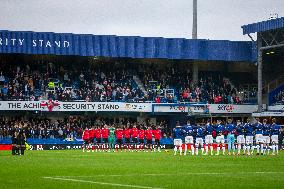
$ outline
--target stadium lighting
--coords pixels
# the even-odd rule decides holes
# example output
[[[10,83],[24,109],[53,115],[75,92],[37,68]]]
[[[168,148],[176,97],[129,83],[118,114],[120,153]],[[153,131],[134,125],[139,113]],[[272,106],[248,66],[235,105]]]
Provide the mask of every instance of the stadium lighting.
[[[266,52],[266,55],[270,55],[276,53],[273,51],[269,51],[271,52]]]

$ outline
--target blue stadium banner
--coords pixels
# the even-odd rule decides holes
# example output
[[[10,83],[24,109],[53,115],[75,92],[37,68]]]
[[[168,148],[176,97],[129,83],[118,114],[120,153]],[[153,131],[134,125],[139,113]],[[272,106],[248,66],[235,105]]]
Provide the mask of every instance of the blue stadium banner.
[[[107,57],[150,58],[181,59],[210,60],[235,61],[247,61],[252,62],[256,60],[256,44],[248,41],[207,40],[201,39],[196,40],[180,38],[143,37],[135,36],[94,35],[86,34],[57,33],[45,32],[10,31],[4,30],[0,30],[0,53],[12,53],[35,54],[66,55],[92,56]]]

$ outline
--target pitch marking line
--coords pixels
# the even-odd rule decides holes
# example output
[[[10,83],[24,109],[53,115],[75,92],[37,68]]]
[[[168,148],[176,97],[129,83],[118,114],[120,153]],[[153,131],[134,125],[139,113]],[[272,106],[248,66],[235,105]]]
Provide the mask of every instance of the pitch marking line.
[[[68,181],[77,182],[88,183],[95,184],[106,185],[122,187],[136,188],[147,189],[162,189],[164,188],[151,187],[135,185],[120,184],[116,183],[109,183],[103,182],[89,181],[85,180],[73,179],[54,177],[44,177],[42,178],[55,180]]]
[[[112,175],[98,175],[80,176],[60,176],[50,177],[53,178],[70,178],[74,177],[76,178],[101,177],[113,177],[134,176],[174,176],[179,175],[177,176],[186,175],[218,175],[235,174],[283,174],[284,172],[220,172],[222,173],[214,172],[202,172],[192,173],[188,172],[190,173],[164,173],[158,174],[160,173],[154,174],[156,173],[150,174],[124,174],[118,175],[120,174]]]

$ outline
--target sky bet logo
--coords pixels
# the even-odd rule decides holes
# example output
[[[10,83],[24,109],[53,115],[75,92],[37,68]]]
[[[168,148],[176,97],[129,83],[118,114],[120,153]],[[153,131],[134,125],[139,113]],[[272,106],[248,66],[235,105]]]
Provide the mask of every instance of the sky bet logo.
[[[232,105],[218,105],[218,110],[220,111],[233,112],[234,108],[234,106]]]

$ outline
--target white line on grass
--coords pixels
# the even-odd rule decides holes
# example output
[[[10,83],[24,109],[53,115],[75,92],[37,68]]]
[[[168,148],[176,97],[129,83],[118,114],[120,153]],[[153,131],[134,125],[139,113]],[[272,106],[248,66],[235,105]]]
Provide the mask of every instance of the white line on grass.
[[[96,184],[103,185],[115,186],[122,187],[136,188],[147,189],[162,189],[164,188],[151,187],[135,185],[122,184],[114,183],[99,182],[95,181],[91,181],[75,179],[67,178],[51,177],[44,177],[42,178],[49,179],[65,181],[79,182],[86,183]]]
[[[97,177],[113,177],[136,176],[172,176],[179,175],[177,176],[186,175],[218,175],[235,174],[283,174],[284,172],[190,172],[186,173],[160,173],[154,174],[156,173],[150,174],[122,174],[108,175],[104,174],[100,175],[79,176],[54,176],[57,178],[72,178]]]

